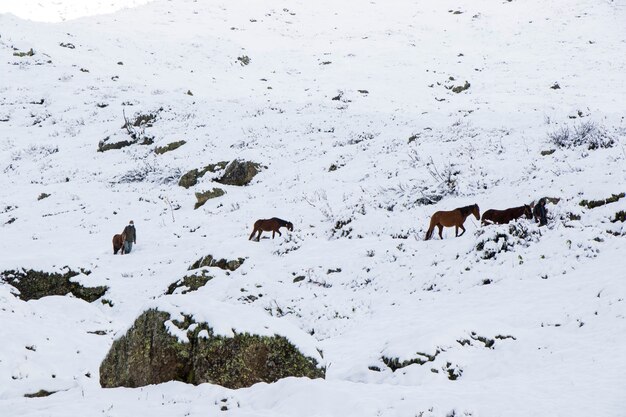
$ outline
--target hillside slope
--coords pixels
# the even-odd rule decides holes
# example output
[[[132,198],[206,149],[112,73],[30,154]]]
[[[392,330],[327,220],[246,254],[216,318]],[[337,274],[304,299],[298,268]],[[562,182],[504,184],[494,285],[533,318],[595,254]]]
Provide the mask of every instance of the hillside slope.
[[[53,4],[4,2],[0,10],[0,233],[0,271],[78,272],[70,279],[87,287],[108,286],[105,296],[90,303],[70,294],[21,301],[14,286],[0,282],[0,408],[2,416],[200,416],[222,411],[235,416],[624,416],[626,408],[622,379],[626,366],[621,350],[626,339],[626,224],[624,220],[626,181],[626,126],[623,102],[626,8],[618,2],[509,1],[338,2],[121,1],[80,3],[64,0]],[[281,334],[326,369],[326,379],[291,378],[232,391],[217,385],[174,382],[138,388],[100,388],[98,370],[114,340],[125,334],[137,317],[150,308],[194,316],[224,333]],[[482,226],[470,216],[463,237],[446,228],[443,239],[423,240],[432,213],[477,203],[482,211],[528,204],[552,196],[546,228],[523,218],[513,226]],[[293,222],[295,231],[257,242],[248,240],[255,219],[277,216]],[[132,219],[137,226],[138,242],[129,256],[113,256],[110,239]],[[255,162],[258,172],[247,185],[224,184],[225,164],[235,160]],[[196,291],[167,293],[171,285],[194,272],[212,278]],[[189,268],[205,255],[244,262],[238,268]],[[219,188],[224,193],[196,208],[196,194]],[[180,186],[180,177],[195,169],[205,174]],[[41,390],[55,393],[44,398],[24,398]],[[597,207],[580,202],[607,200]]]

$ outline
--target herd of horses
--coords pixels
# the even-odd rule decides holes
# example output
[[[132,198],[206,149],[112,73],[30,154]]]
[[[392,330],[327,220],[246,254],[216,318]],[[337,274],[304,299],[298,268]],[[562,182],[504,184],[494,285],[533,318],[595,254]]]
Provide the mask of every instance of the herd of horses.
[[[479,206],[477,204],[461,207],[448,211],[438,211],[433,214],[431,218],[429,227],[425,237],[425,241],[431,239],[436,226],[438,229],[439,238],[443,239],[443,227],[455,227],[455,237],[462,236],[466,230],[463,226],[466,220],[470,215],[474,215],[476,219],[481,221],[482,225],[497,224],[506,224],[513,220],[523,217],[530,219],[537,216],[532,207],[528,205],[501,210],[491,209],[484,212],[481,220]],[[293,231],[293,223],[276,217],[269,219],[259,219],[254,223],[253,230],[248,239],[250,240],[254,239],[256,234],[256,241],[259,241],[263,232],[272,232],[272,239],[277,234],[281,236],[280,228],[284,227],[289,231]],[[116,234],[113,238],[113,246],[114,254],[121,250],[124,254],[124,247],[123,243],[125,238],[124,234]],[[459,236],[459,229],[462,231]]]
[[[438,211],[433,214],[431,218],[429,227],[424,240],[430,240],[436,226],[438,229],[439,238],[443,239],[443,227],[455,227],[455,237],[462,236],[466,230],[463,225],[468,216],[474,215],[477,220],[480,220],[482,225],[497,224],[506,224],[514,220],[524,217],[531,220],[534,216],[539,220],[537,214],[530,205],[526,205],[502,210],[491,209],[484,212],[481,220],[479,205],[475,204],[467,206],[461,207],[448,211]],[[281,237],[282,235],[279,229],[284,226],[289,231],[293,231],[293,223],[275,217],[270,219],[259,219],[254,224],[253,230],[248,239],[251,240],[257,235],[255,240],[259,241],[263,231],[272,232],[272,239],[277,232]],[[462,231],[459,236],[459,229]]]
[[[463,225],[468,216],[473,214],[477,220],[480,220],[482,225],[497,224],[506,224],[523,216],[529,219],[533,219],[533,209],[528,205],[501,210],[491,209],[484,212],[481,220],[479,206],[476,204],[458,208],[448,211],[438,211],[433,214],[431,218],[429,227],[424,240],[429,240],[432,236],[436,226],[439,232],[439,237],[443,239],[442,231],[444,227],[455,227],[455,237],[462,236],[465,232]],[[458,233],[459,229],[462,230],[461,234]]]

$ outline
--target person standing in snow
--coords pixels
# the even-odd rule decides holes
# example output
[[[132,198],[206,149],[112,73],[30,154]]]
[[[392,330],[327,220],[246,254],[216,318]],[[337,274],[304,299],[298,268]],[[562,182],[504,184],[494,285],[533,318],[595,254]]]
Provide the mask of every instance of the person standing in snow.
[[[125,236],[124,247],[124,253],[128,254],[131,252],[133,243],[136,244],[136,231],[133,220],[130,220],[128,225],[124,228],[123,235]]]
[[[542,226],[547,224],[547,211],[545,206],[546,202],[546,198],[541,198],[538,202],[533,209],[533,213],[535,218],[535,220],[539,222],[539,226]]]

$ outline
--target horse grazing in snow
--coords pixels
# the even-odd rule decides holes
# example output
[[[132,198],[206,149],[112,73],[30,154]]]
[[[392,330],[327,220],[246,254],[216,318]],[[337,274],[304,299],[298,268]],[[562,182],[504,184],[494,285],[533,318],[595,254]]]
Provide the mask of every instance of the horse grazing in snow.
[[[429,240],[432,236],[435,227],[438,227],[440,239],[443,239],[442,232],[444,227],[455,227],[455,236],[462,236],[465,232],[463,225],[467,217],[472,214],[476,217],[477,220],[480,220],[480,213],[478,204],[462,207],[449,211],[437,211],[432,215],[429,228],[426,234],[425,240]],[[458,234],[459,227],[462,231],[461,235]]]
[[[272,238],[274,238],[276,233],[282,236],[281,232],[278,230],[282,227],[286,227],[288,231],[293,231],[293,224],[289,222],[275,217],[270,219],[260,219],[255,222],[253,230],[248,240],[252,240],[256,232],[258,232],[257,241],[259,241],[263,231],[272,231]]]
[[[125,252],[124,247],[124,243],[126,236],[123,232],[122,234],[115,234],[112,239],[114,256],[121,248],[121,253],[119,254],[124,254]]]
[[[528,219],[532,219],[533,215],[531,207],[528,204],[523,206],[501,210],[490,209],[483,213],[481,224],[483,225],[494,224],[506,224],[523,216],[524,216]]]

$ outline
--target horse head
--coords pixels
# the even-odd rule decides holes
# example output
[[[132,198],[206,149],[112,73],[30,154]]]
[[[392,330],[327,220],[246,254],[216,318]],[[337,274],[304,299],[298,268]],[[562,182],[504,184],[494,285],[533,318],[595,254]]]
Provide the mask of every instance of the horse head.
[[[525,215],[527,219],[532,219],[533,215],[531,206],[527,205],[524,205],[524,215]]]
[[[288,231],[293,231],[293,224],[291,222],[287,222],[286,226]]]
[[[476,204],[475,203],[472,210],[472,214],[477,218],[475,219],[480,220],[480,213],[479,206]]]

